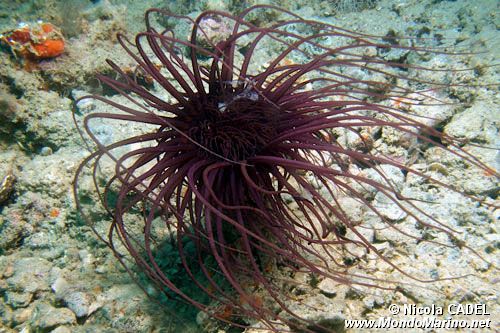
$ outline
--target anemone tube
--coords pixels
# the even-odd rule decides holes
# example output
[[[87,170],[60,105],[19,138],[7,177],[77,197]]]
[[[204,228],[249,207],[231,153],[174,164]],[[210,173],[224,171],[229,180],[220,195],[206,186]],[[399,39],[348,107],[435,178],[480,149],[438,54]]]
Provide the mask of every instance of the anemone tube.
[[[127,268],[126,252],[134,262],[164,292],[192,305],[216,318],[236,326],[245,327],[248,323],[240,318],[259,320],[270,330],[280,331],[280,323],[303,326],[304,331],[312,331],[309,320],[300,317],[289,304],[298,300],[282,290],[283,281],[269,274],[269,266],[278,266],[293,273],[303,272],[342,283],[394,289],[389,282],[349,271],[349,265],[340,261],[343,245],[350,244],[373,253],[404,275],[419,281],[424,281],[386,259],[362,233],[363,221],[355,220],[342,205],[341,198],[347,197],[357,201],[404,237],[423,240],[388,220],[366,195],[365,189],[375,190],[422,226],[456,237],[455,231],[418,206],[419,200],[405,196],[387,173],[386,167],[393,167],[433,184],[459,192],[477,201],[481,200],[413,168],[407,163],[379,153],[366,133],[384,127],[415,139],[422,146],[435,147],[455,155],[471,166],[499,177],[497,173],[461,147],[463,143],[426,124],[427,117],[410,114],[394,102],[404,99],[405,106],[422,107],[453,104],[436,97],[439,90],[449,88],[446,84],[421,79],[419,73],[436,69],[385,60],[381,54],[392,49],[410,53],[423,52],[453,56],[442,49],[408,46],[398,39],[361,34],[324,23],[304,19],[283,9],[263,5],[251,7],[238,15],[208,10],[194,19],[156,9],[146,11],[146,31],[138,34],[133,42],[118,34],[118,41],[140,70],[155,80],[156,90],[147,89],[112,61],[108,61],[118,78],[99,76],[99,80],[127,99],[126,104],[98,95],[88,96],[113,106],[115,112],[95,112],[84,116],[82,135],[90,138],[95,147],[78,169],[74,187],[79,209],[85,214],[84,204],[79,200],[79,181],[90,171],[99,200],[113,219],[106,233],[95,226],[96,232]],[[161,242],[158,230],[167,230],[175,245],[183,268],[196,287],[214,302],[231,310],[231,317],[215,312],[180,289],[163,270],[157,256]],[[144,124],[148,130],[111,143],[104,143],[92,130],[92,123],[104,121]],[[156,30],[154,17],[174,18],[192,26],[189,40],[176,37],[173,32]],[[205,24],[208,19],[228,26],[228,33],[222,41],[213,41]],[[262,26],[252,23],[261,12],[278,14],[287,19]],[[344,145],[337,139],[340,130],[355,138],[357,145]],[[113,161],[112,176],[101,174],[100,167],[104,160]],[[184,242],[187,237],[195,247],[195,258],[189,257]],[[363,169],[371,169],[377,177],[367,177]],[[215,264],[207,265],[206,254],[212,257]],[[265,296],[266,302],[254,296],[257,292]],[[274,53],[264,51],[273,44]]]

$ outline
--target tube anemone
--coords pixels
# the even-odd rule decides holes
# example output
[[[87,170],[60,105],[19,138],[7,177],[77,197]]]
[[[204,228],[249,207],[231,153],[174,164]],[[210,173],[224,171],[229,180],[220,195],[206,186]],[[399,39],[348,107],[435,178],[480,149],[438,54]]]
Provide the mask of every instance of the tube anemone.
[[[373,135],[382,128],[393,130],[397,135],[455,156],[471,167],[499,175],[461,147],[463,143],[433,127],[433,118],[407,112],[410,107],[450,106],[451,102],[438,99],[438,91],[449,86],[420,78],[420,73],[436,69],[385,60],[386,52],[448,54],[442,50],[405,46],[393,37],[380,37],[357,33],[324,23],[304,19],[288,11],[270,6],[254,6],[237,15],[214,11],[204,12],[194,19],[151,8],[146,14],[146,29],[131,41],[119,34],[118,40],[124,50],[137,64],[139,71],[154,81],[154,88],[145,87],[114,63],[108,61],[118,77],[99,76],[100,81],[122,96],[122,102],[101,96],[87,96],[109,104],[114,111],[87,114],[81,127],[93,143],[93,151],[79,167],[75,180],[75,195],[80,211],[126,267],[131,267],[126,254],[165,293],[234,326],[245,327],[254,320],[260,320],[268,330],[279,331],[282,323],[308,331],[316,331],[320,325],[300,316],[290,304],[300,302],[282,288],[284,283],[294,283],[291,276],[301,272],[343,283],[394,289],[394,284],[352,271],[340,254],[346,245],[373,253],[403,275],[419,281],[423,280],[387,259],[366,237],[362,221],[353,216],[342,204],[344,197],[352,200],[374,214],[386,228],[393,228],[404,238],[440,243],[400,228],[372,201],[375,193],[422,228],[439,231],[457,239],[454,229],[439,221],[419,205],[420,200],[403,193],[391,174],[392,170],[459,193],[478,201],[482,200],[412,167],[411,163],[380,153],[374,145]],[[92,178],[98,198],[111,217],[111,225],[105,230],[96,226],[81,199],[79,182],[89,174]],[[179,266],[200,293],[208,296],[207,302],[187,292],[167,271],[161,254],[167,239],[180,259]],[[116,142],[106,142],[91,128],[97,121],[144,125],[142,130]],[[191,27],[190,39],[185,40],[168,31],[155,28],[157,17],[172,18]],[[284,20],[262,26],[252,22],[262,12],[285,16]],[[275,269],[289,273],[287,282],[269,272]],[[340,132],[351,139],[348,143],[342,142]],[[213,36],[214,24],[219,35]]]

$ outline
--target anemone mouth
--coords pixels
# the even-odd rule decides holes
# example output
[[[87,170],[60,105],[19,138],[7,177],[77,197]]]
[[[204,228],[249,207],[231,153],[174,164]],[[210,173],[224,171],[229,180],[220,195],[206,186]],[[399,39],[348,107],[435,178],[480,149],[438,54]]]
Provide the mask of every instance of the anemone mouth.
[[[354,272],[339,257],[344,245],[349,244],[365,253],[371,252],[400,274],[424,282],[384,256],[360,231],[361,220],[342,204],[348,199],[372,214],[378,223],[411,241],[425,241],[419,231],[407,232],[391,221],[373,198],[376,192],[400,214],[415,220],[418,226],[453,236],[455,231],[432,216],[420,200],[404,195],[397,182],[407,174],[450,190],[461,191],[390,156],[385,156],[370,146],[365,133],[384,127],[454,155],[480,170],[492,170],[461,148],[459,142],[423,122],[424,117],[413,116],[395,104],[402,97],[409,108],[451,104],[440,100],[433,92],[443,85],[417,78],[419,72],[433,69],[392,62],[374,55],[381,49],[394,49],[403,53],[424,49],[397,44],[394,39],[360,34],[322,23],[305,20],[285,10],[265,5],[252,7],[239,15],[206,11],[195,20],[154,9],[146,13],[147,29],[132,42],[120,36],[119,40],[125,50],[156,83],[158,91],[150,91],[125,75],[118,65],[110,63],[123,80],[101,77],[102,81],[127,99],[128,104],[93,96],[117,109],[114,113],[96,112],[85,117],[84,126],[96,148],[78,169],[74,185],[78,202],[78,182],[88,165],[99,199],[113,220],[108,228],[97,232],[108,244],[125,266],[131,266],[123,259],[128,253],[135,264],[163,291],[225,322],[245,327],[238,318],[258,319],[274,332],[281,323],[302,322],[305,332],[310,322],[298,315],[287,302],[296,302],[295,296],[281,292],[291,274],[304,272],[343,283],[385,288],[390,282]],[[96,119],[150,125],[156,129],[107,144],[92,132],[89,122]],[[156,254],[162,251],[160,239],[166,233],[171,240],[182,269],[196,292],[187,294],[163,268]],[[187,41],[152,28],[153,13],[181,19],[191,26],[191,38]],[[251,23],[249,16],[261,10],[271,10],[287,16],[286,20],[260,27]],[[196,293],[205,293],[211,301],[234,310],[235,318],[210,311],[210,303],[197,300]],[[270,278],[268,267],[278,263],[287,269],[289,277]],[[209,39],[213,23],[220,25],[227,35],[222,41]],[[99,178],[100,165],[106,157],[114,164],[102,183]],[[265,306],[252,295],[257,291],[275,305]],[[340,132],[358,144],[339,145]],[[258,53],[272,42],[277,44],[273,54]],[[202,57],[210,64],[201,66],[199,62]],[[244,41],[245,52],[236,51]],[[192,249],[187,251],[185,239],[189,240]],[[423,85],[430,87],[423,91],[414,87]],[[211,265],[207,264],[205,253],[211,257]],[[438,55],[447,52],[424,50]],[[267,61],[260,59],[262,54],[268,55]]]
[[[278,119],[277,113],[273,105],[259,98],[251,99],[239,98],[228,102],[217,102],[217,105],[200,105],[203,111],[189,123],[188,135],[205,149],[197,148],[201,157],[209,157],[211,151],[216,154],[214,158],[221,156],[230,161],[241,162],[259,154],[263,154],[266,147],[277,134],[276,126]]]

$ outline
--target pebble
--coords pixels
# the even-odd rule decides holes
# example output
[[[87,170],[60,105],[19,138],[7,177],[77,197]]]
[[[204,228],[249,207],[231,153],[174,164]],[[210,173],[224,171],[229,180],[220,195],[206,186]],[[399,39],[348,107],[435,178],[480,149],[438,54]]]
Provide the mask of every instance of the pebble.
[[[30,323],[33,327],[41,330],[45,330],[53,328],[60,325],[71,324],[76,324],[76,319],[75,315],[69,308],[56,308],[44,302],[41,302],[36,305]]]
[[[381,215],[392,221],[398,221],[402,220],[407,217],[408,214],[397,204],[391,198],[380,192],[378,192],[375,197],[375,201],[374,206]]]
[[[91,312],[91,306],[95,299],[91,294],[86,293],[78,291],[73,291],[75,292],[70,292],[64,295],[62,299],[64,300],[66,306],[79,318],[88,316]],[[98,308],[92,306],[92,310],[94,311]]]
[[[43,156],[48,156],[53,154],[53,152],[52,148],[48,147],[43,147],[42,149],[41,147],[40,154]]]
[[[6,291],[4,296],[6,304],[7,304],[14,308],[20,308],[25,307],[29,305],[32,299],[33,295],[32,293],[27,293],[10,291]]]
[[[28,292],[29,293],[33,293],[40,291],[49,290],[49,274],[52,267],[51,263],[44,259],[40,258],[23,258],[16,261],[13,266],[13,275],[9,278],[7,280],[8,285],[11,290]]]
[[[300,303],[294,303],[289,306],[290,310],[298,314],[303,318],[312,324],[312,323],[316,323],[333,331],[337,331],[343,328],[344,322],[343,303],[334,301],[327,297],[321,294],[319,295],[314,295],[306,299]],[[294,320],[293,318],[286,318],[290,315],[283,311],[280,315],[287,319]]]
[[[66,326],[58,326],[58,327],[51,331],[50,333],[72,333],[71,328],[70,328]]]
[[[25,322],[31,318],[33,311],[34,306],[29,306],[31,307],[16,309],[13,313],[12,318],[14,325],[19,325]]]
[[[319,283],[317,287],[320,289],[321,293],[330,298],[335,297],[338,293],[340,288],[341,289],[345,289],[338,285],[340,284],[329,278],[325,278]]]

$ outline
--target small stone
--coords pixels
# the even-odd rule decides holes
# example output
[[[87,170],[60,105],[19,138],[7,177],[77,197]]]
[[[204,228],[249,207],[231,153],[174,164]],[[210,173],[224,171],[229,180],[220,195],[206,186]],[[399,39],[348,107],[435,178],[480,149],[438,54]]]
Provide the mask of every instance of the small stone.
[[[30,307],[24,308],[22,308],[17,310],[13,312],[13,317],[12,315],[13,322],[15,325],[19,325],[25,322],[32,316],[33,310],[33,306]]]
[[[381,192],[378,192],[375,197],[375,201],[373,205],[376,208],[377,212],[391,221],[400,221],[407,217],[408,214],[398,205],[399,201],[393,197],[394,200],[387,196]]]
[[[73,99],[78,100],[76,106],[79,112],[83,114],[88,113],[96,108],[96,105],[95,100],[90,98],[84,99],[79,100],[78,99],[90,94],[84,91],[78,90],[77,91],[76,89],[71,92]]]
[[[372,310],[375,308],[380,307],[385,304],[384,298],[383,297],[380,291],[374,290],[374,291],[363,298],[363,303],[366,309]]]
[[[44,156],[48,156],[53,154],[53,152],[52,148],[48,147],[42,147],[40,151],[40,155]]]
[[[70,328],[66,326],[60,326],[56,328],[49,333],[70,333],[72,332]]]
[[[334,297],[340,300],[344,299],[346,294],[349,290],[349,288],[347,285],[337,282],[332,279],[328,278],[324,278],[318,285],[318,287],[323,295],[332,298]]]
[[[14,308],[20,308],[25,307],[29,305],[32,299],[33,295],[32,293],[25,293],[19,292],[7,291],[5,294],[5,299],[7,304]]]
[[[40,258],[22,258],[15,262],[13,266],[13,275],[9,278],[7,280],[8,285],[11,290],[28,292],[29,293],[33,293],[40,291],[49,290],[49,276],[51,265],[47,260]]]
[[[400,49],[394,48],[384,55],[384,58],[389,61],[396,62],[402,62],[405,58],[409,52],[408,50],[404,49]]]
[[[390,181],[390,186],[394,187],[396,191],[400,191],[404,188],[405,177],[401,170],[394,166],[385,164],[378,166],[375,168],[366,169],[359,173],[359,175],[369,181],[378,182],[376,183],[387,185]],[[353,183],[354,189],[362,194],[368,198],[374,197],[380,191],[376,187],[368,185],[368,184],[362,181]]]
[[[260,333],[269,332],[269,327],[264,324],[265,323],[259,322],[258,322],[246,328],[244,332],[247,333]],[[274,329],[278,332],[289,332],[290,330],[289,326],[285,325],[285,324],[278,320],[274,320],[276,321],[273,321],[273,325]]]
[[[9,327],[11,324],[12,319],[13,321],[13,312],[10,307],[6,305],[2,302],[0,302],[0,333],[3,326],[4,327]]]
[[[373,298],[367,297],[363,299],[363,302],[366,309],[372,310],[374,308],[375,302]]]
[[[207,314],[203,311],[199,311],[197,314],[196,319],[196,323],[201,326],[209,319],[208,314]]]
[[[60,325],[71,324],[76,324],[76,319],[75,315],[69,308],[56,308],[46,303],[38,303],[35,308],[31,321],[32,326],[41,330],[45,330],[53,328]]]
[[[270,332],[269,327],[265,324],[261,322],[260,322],[253,324],[245,329],[245,333],[265,333]],[[276,331],[277,332],[291,332],[290,327],[284,324],[279,320],[274,320],[273,323],[273,327]]]
[[[94,258],[90,252],[89,254],[89,251],[85,249],[79,251],[79,256],[83,266],[86,267],[87,267],[91,266],[94,262]]]
[[[2,203],[7,200],[13,191],[14,190],[14,186],[16,182],[17,177],[13,174],[9,172],[9,173],[0,178],[0,203]]]
[[[56,279],[51,286],[52,291],[55,293],[57,298],[62,298],[62,297],[67,291],[69,287],[69,285],[67,281],[62,277],[57,277]]]
[[[300,303],[294,303],[290,304],[289,309],[312,325],[307,327],[316,328],[323,327],[327,329],[327,330],[338,331],[343,328],[345,317],[343,311],[344,306],[342,302],[335,302],[323,295],[314,295],[304,300]],[[294,321],[295,319],[283,311],[282,316],[287,320]]]
[[[91,306],[94,301],[94,297],[92,295],[78,291],[74,291],[76,292],[71,292],[63,296],[63,299],[67,307],[74,312],[77,317],[79,318],[88,316],[91,312]],[[97,308],[93,307],[94,312]]]
[[[16,248],[21,244],[23,239],[29,234],[30,230],[29,225],[23,217],[16,211],[10,211],[8,214],[6,219],[0,218],[0,249],[7,250],[7,249]],[[4,272],[2,276],[7,276]]]
[[[498,126],[496,122],[498,119],[498,113],[496,114],[492,111],[496,109],[496,105],[486,101],[476,101],[471,107],[460,113],[456,114],[448,124],[444,127],[444,133],[453,137],[460,138],[464,138],[470,140],[475,140],[489,142],[493,142],[491,138],[496,138],[498,134]]]
[[[318,285],[319,290],[320,288],[321,293],[328,297],[334,297],[337,295],[338,291],[339,284],[335,282],[332,279],[328,278],[323,279]]]
[[[41,231],[33,234],[28,237],[27,238],[24,243],[28,247],[33,250],[40,249],[45,249],[49,248],[52,244],[51,245],[51,240],[49,234],[46,232]]]
[[[5,266],[1,268],[5,269],[3,271],[3,276],[4,278],[8,278],[12,276],[14,272],[13,265],[6,261],[4,262]]]
[[[90,294],[72,289],[68,282],[62,277],[57,277],[51,286],[52,291],[56,294],[56,299],[63,301],[68,308],[75,313],[75,315],[79,318],[88,316],[102,306],[101,304],[95,301],[95,297],[91,294]]]

